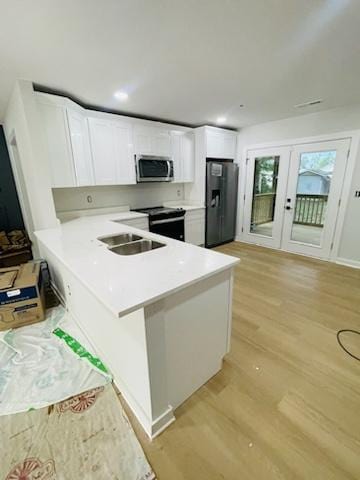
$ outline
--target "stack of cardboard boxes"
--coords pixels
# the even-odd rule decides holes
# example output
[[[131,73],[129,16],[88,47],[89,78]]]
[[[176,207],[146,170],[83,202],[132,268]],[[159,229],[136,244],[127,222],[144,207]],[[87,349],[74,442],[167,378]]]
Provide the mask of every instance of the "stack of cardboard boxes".
[[[0,331],[6,330],[39,322],[45,318],[45,290],[42,276],[41,263],[30,262],[19,266],[0,269]]]

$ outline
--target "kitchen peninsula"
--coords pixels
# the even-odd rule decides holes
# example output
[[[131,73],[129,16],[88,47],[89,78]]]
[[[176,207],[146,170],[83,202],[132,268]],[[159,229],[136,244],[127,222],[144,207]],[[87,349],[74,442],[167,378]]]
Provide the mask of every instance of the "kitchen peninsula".
[[[175,420],[174,409],[221,369],[223,357],[230,349],[232,289],[233,268],[239,259],[155,234],[121,223],[124,215],[118,217],[115,213],[74,219],[66,222],[55,228],[36,232],[42,256],[48,261],[55,287],[65,302],[67,308],[111,371],[117,386],[149,437],[153,438]],[[134,216],[142,216],[132,211]]]

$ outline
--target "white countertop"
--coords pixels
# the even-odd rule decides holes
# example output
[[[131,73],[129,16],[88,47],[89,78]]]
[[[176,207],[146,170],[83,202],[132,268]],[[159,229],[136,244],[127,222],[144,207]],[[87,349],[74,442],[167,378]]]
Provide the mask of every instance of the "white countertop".
[[[115,212],[103,213],[99,215],[94,215],[90,209],[88,210],[83,210],[64,212],[58,214],[58,217],[62,224],[71,221],[82,218],[100,218],[106,220],[112,220],[114,219],[118,221],[123,220],[128,220],[132,219],[148,217],[148,214],[128,210],[120,210]]]
[[[186,211],[196,210],[205,209],[205,206],[199,204],[197,205],[193,204],[189,204],[180,202],[168,201],[170,202],[164,202],[163,206],[165,207],[180,208],[184,209]]]
[[[144,216],[135,212],[121,212],[121,214],[112,214],[84,217],[68,221],[57,228],[34,232],[38,239],[115,315],[121,316],[136,310],[194,283],[234,266],[240,259],[137,229],[111,220],[123,220],[122,214]],[[165,243],[165,247],[135,255],[125,256],[118,255],[108,250],[106,245],[96,239],[101,236],[126,232],[133,232],[145,238],[152,239]]]

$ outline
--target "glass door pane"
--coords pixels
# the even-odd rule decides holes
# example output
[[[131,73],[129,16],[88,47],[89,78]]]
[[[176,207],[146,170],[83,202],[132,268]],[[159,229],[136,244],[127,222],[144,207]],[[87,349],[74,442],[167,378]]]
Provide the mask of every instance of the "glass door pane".
[[[255,158],[254,168],[253,187],[251,218],[250,232],[268,237],[272,237],[274,224],[276,199],[278,180],[279,166],[280,156],[270,156],[266,157],[259,157]]]
[[[336,150],[327,150],[329,151],[306,152],[301,153],[300,156],[296,193],[295,208],[291,233],[291,240],[317,246],[321,245],[327,209],[328,198],[336,161]]]

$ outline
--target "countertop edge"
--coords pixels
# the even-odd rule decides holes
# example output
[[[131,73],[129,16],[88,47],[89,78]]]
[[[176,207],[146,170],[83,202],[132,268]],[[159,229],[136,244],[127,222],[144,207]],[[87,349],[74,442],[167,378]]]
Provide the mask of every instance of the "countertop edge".
[[[120,318],[135,311],[145,307],[179,291],[219,273],[235,267],[240,262],[240,258],[233,261],[227,265],[222,266],[212,271],[193,280],[184,283],[180,286],[170,289],[163,293],[155,296],[148,300],[134,304],[133,306],[121,311],[114,309],[103,301],[86,281],[77,272],[73,270],[71,266],[59,256],[56,252],[46,245],[38,235],[41,231],[41,230],[33,232],[35,235],[38,241],[53,254],[58,261],[73,274],[76,278],[107,310],[117,317]]]

